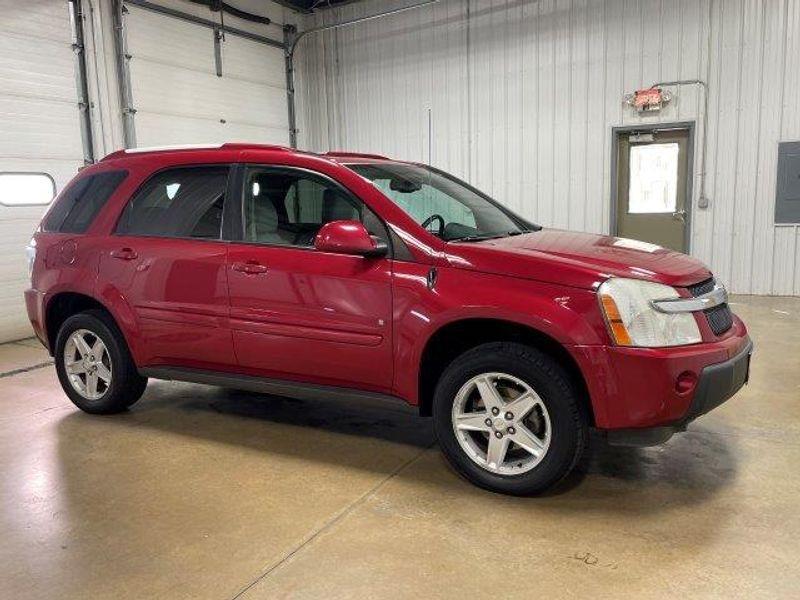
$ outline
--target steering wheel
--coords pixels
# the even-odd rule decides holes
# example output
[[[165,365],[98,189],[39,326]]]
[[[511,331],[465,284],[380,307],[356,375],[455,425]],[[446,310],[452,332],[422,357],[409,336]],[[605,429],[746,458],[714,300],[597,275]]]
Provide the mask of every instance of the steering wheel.
[[[430,216],[421,223],[422,228],[427,229],[434,221],[438,221],[439,225],[438,232],[439,237],[442,237],[445,227],[445,221],[443,217],[439,214],[433,214]]]

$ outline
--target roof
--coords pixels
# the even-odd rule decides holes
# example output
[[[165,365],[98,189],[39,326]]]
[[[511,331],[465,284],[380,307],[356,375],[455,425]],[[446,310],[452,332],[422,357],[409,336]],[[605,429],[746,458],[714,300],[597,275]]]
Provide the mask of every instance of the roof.
[[[255,151],[277,151],[297,154],[312,155],[342,162],[351,159],[386,160],[392,160],[387,157],[375,154],[340,151],[330,151],[326,153],[313,153],[284,146],[250,143],[211,143],[207,144],[189,144],[133,148],[119,150],[111,153],[104,157],[103,161],[138,155],[156,153],[180,153],[196,151],[222,150]]]

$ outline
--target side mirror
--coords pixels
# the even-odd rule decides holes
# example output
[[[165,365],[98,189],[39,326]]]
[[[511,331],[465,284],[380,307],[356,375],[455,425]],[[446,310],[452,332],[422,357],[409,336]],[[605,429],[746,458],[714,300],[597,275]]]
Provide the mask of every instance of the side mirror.
[[[388,250],[387,245],[373,238],[361,222],[353,220],[340,220],[326,223],[320,229],[315,238],[314,245],[315,249],[326,252],[350,255],[358,255],[366,257],[372,257],[385,256]]]

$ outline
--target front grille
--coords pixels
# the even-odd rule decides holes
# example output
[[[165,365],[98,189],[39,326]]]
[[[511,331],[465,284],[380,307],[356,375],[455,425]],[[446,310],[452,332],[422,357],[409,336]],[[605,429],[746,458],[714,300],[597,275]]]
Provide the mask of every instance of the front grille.
[[[693,297],[696,297],[706,293],[711,292],[714,288],[715,282],[714,278],[710,278],[701,282],[688,287],[689,291]]]
[[[708,323],[714,334],[719,336],[729,330],[733,324],[733,316],[731,310],[726,303],[703,311]],[[689,292],[695,297],[705,294],[713,290],[715,285],[715,280],[711,278],[688,287]]]

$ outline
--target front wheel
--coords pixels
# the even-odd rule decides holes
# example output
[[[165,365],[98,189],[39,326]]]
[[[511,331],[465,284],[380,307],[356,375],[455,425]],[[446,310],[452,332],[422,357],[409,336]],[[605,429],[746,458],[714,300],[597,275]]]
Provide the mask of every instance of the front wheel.
[[[103,311],[91,310],[68,317],[60,327],[56,341],[54,357],[57,372],[62,388],[75,405],[87,413],[105,414],[123,411],[139,399],[146,388],[148,379],[139,375],[123,337],[113,320]]]
[[[543,492],[565,477],[577,463],[587,442],[588,430],[587,419],[580,407],[577,393],[567,371],[550,356],[522,344],[505,342],[484,344],[468,351],[453,361],[442,375],[435,391],[433,411],[436,433],[445,456],[459,473],[476,485],[493,491],[515,495],[531,495]]]

